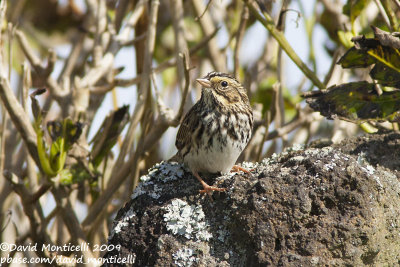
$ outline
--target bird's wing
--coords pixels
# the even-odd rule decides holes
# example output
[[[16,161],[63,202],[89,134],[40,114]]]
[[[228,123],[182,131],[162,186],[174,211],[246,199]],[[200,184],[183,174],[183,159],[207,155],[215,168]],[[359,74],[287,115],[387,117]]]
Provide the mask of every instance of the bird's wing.
[[[184,149],[185,145],[191,143],[191,141],[192,135],[196,128],[196,124],[197,126],[199,122],[199,113],[197,109],[198,104],[195,104],[189,111],[185,116],[181,124],[177,134],[175,145],[178,150]]]

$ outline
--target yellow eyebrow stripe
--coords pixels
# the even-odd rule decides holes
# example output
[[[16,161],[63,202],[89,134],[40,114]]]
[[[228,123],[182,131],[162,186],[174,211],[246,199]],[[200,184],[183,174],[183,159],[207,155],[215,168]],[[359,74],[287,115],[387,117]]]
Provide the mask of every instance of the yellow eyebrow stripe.
[[[228,78],[224,77],[213,77],[209,80],[213,83],[218,83],[222,81],[228,81],[226,82],[230,83]]]

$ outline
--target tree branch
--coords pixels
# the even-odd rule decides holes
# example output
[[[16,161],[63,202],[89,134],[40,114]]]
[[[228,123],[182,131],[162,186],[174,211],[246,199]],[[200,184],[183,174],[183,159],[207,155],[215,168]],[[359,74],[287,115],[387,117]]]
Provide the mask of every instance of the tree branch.
[[[157,17],[159,5],[160,4],[159,0],[152,0],[151,3],[149,23],[148,28],[148,32],[145,49],[144,62],[142,77],[138,94],[138,99],[131,119],[129,128],[118,158],[114,166],[112,173],[118,173],[118,170],[130,171],[130,168],[125,168],[124,159],[133,142],[135,129],[144,112],[144,109],[147,97],[150,97],[148,89],[151,70],[151,66],[155,44],[156,34]],[[107,189],[96,201],[90,209],[88,214],[82,224],[85,227],[95,220],[97,216],[110,200],[112,196],[121,185],[127,176],[128,175],[118,176],[118,181],[114,176],[107,185]]]
[[[260,21],[273,37],[277,40],[279,44],[291,59],[300,69],[314,84],[316,86],[320,89],[324,89],[326,87],[318,78],[307,66],[300,58],[293,49],[288,42],[283,33],[276,29],[274,22],[270,16],[266,13],[263,13],[263,16],[261,15],[259,10],[255,7],[254,1],[245,0],[246,5],[248,6],[251,12],[255,17],[259,21]]]
[[[41,166],[39,158],[37,153],[36,134],[30,122],[29,116],[25,113],[23,108],[16,98],[11,89],[8,80],[0,73],[0,97],[9,114],[12,121],[20,134],[26,145],[30,154],[34,160],[37,166]]]

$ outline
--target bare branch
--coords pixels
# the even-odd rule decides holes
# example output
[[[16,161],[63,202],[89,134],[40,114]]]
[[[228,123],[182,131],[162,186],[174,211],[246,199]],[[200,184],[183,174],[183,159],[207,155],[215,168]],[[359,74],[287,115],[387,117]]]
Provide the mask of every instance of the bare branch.
[[[151,5],[149,18],[148,33],[145,50],[143,71],[138,96],[138,100],[133,113],[128,131],[120,152],[118,159],[114,166],[112,173],[117,173],[117,171],[122,169],[129,172],[130,168],[125,168],[124,159],[127,153],[127,150],[131,148],[133,142],[135,129],[144,112],[146,100],[149,95],[148,89],[151,70],[151,65],[155,43],[157,19],[158,9],[160,4],[159,0],[152,0]],[[106,190],[96,201],[90,209],[88,215],[82,223],[84,227],[88,226],[97,216],[104,207],[110,200],[112,196],[120,186],[127,176],[128,175],[120,176],[117,179],[113,178],[108,184]]]
[[[62,99],[68,92],[63,92],[62,88],[58,85],[56,81],[51,77],[49,71],[46,67],[42,66],[41,60],[36,56],[34,51],[31,49],[25,36],[21,31],[17,30],[16,35],[18,41],[25,55],[26,56],[36,72],[46,80],[46,85],[50,88],[50,92],[57,101],[62,103]]]
[[[18,177],[14,174],[8,171],[4,171],[4,176],[10,183],[15,193],[19,195],[25,213],[29,220],[30,224],[30,235],[33,240],[38,243],[41,248],[43,244],[52,244],[51,240],[43,228],[40,228],[37,226],[41,226],[45,219],[43,216],[39,202],[35,202],[29,201],[32,199],[30,193],[25,186],[23,181]],[[37,254],[42,257],[50,258],[50,255],[47,254],[46,250],[36,250]]]
[[[181,101],[180,106],[178,112],[175,117],[174,120],[176,124],[177,125],[170,125],[176,127],[179,123],[183,114],[184,105],[186,101],[187,95],[189,94],[190,84],[189,67],[189,63],[185,54],[181,54],[180,56],[182,59],[184,70],[185,83]]]
[[[82,229],[70,202],[67,198],[67,194],[64,188],[60,188],[52,187],[52,193],[56,201],[61,216],[68,229],[69,232],[74,243],[78,245],[84,243],[88,244],[86,237]],[[83,255],[85,259],[84,262],[90,262],[89,259],[94,257],[90,250],[83,250],[76,253]]]
[[[137,23],[139,19],[142,15],[145,9],[145,5],[146,5],[148,1],[146,0],[140,0],[135,6],[135,8],[133,12],[132,12],[127,20],[127,24],[118,35],[117,38],[121,45],[127,45],[130,33],[131,33]],[[120,5],[123,6],[125,2],[121,2]],[[123,13],[123,11],[122,11],[118,11],[116,12]],[[118,24],[116,30],[118,30],[119,29]],[[119,19],[115,21],[117,24]],[[138,37],[135,38],[139,38],[139,35]]]
[[[5,164],[6,136],[7,138],[6,131],[6,127],[8,123],[8,118],[7,113],[3,107],[2,105],[0,108],[1,115],[0,136],[0,174],[2,174],[4,169]],[[0,21],[5,21],[5,15],[7,7],[7,5],[6,1],[2,1],[0,4]],[[5,70],[4,65],[3,67],[4,55],[4,51],[0,46],[0,70],[1,72],[5,72]],[[10,62],[11,60],[11,56],[9,53],[8,76],[9,77],[10,77],[11,71],[11,66]],[[1,30],[0,31],[0,40],[3,40]],[[9,44],[10,48],[9,52],[10,54],[11,48],[11,44]],[[4,182],[0,182],[0,187],[3,183]],[[1,74],[5,76],[5,73],[4,74]]]
[[[305,111],[301,111],[293,120],[287,123],[281,127],[272,131],[268,133],[266,140],[266,141],[281,137],[287,134],[296,129],[301,125],[312,122],[313,118],[313,117],[308,115]]]
[[[211,39],[207,44],[208,51],[210,55],[210,59],[212,63],[215,70],[224,72],[226,69],[226,60],[223,53],[219,50],[215,39]],[[210,35],[214,32],[215,28],[210,15],[206,12],[199,20],[202,30],[206,36]],[[193,0],[192,2],[197,15],[200,16],[205,9],[204,2],[201,0]]]
[[[11,89],[8,81],[3,75],[0,79],[0,97],[10,116],[14,124],[24,141],[27,146],[29,152],[32,157],[37,165],[37,166],[41,166],[37,152],[36,138],[36,134],[30,122],[29,116],[25,113],[23,108],[16,98]]]
[[[195,20],[198,20],[204,16],[204,15],[207,11],[211,5],[213,0],[208,0],[208,2],[204,10],[200,15],[195,18]]]
[[[171,4],[172,11],[171,12],[173,24],[174,33],[175,41],[175,56],[177,67],[178,79],[178,83],[182,91],[183,90],[184,72],[184,62],[180,58],[180,54],[184,54],[188,58],[188,47],[185,39],[184,24],[183,18],[184,16],[183,11],[182,0],[170,0]]]
[[[260,142],[257,154],[257,161],[260,161],[262,158],[262,152],[264,144],[267,139],[268,135],[268,132],[269,126],[271,122],[271,112],[269,111],[267,111],[265,115],[265,124],[264,122],[265,131],[262,138],[261,142]]]
[[[274,120],[276,128],[280,128],[285,122],[285,114],[283,94],[283,89],[285,85],[284,73],[285,65],[283,54],[283,50],[281,46],[278,47],[277,64],[277,73],[278,83],[274,84],[273,89],[274,87],[274,104],[275,112],[273,120]],[[286,15],[286,11],[290,1],[283,0],[278,22],[277,28],[280,32],[284,33],[285,29]]]
[[[84,41],[86,37],[86,33],[82,33],[75,39],[77,39],[74,45],[73,46],[72,50],[67,59],[64,65],[59,77],[58,82],[62,82],[65,79],[70,76],[74,68],[77,61],[82,50]]]
[[[112,71],[112,68],[114,60],[114,55],[110,53],[108,53],[104,55],[104,57],[100,60],[99,64],[90,70],[79,82],[81,87],[85,88],[92,87],[100,80],[103,76]]]
[[[239,77],[239,54],[241,46],[245,31],[247,22],[249,18],[249,11],[246,5],[242,10],[240,22],[239,27],[236,34],[236,43],[234,51],[234,75],[235,77]]]
[[[295,52],[288,42],[283,33],[277,30],[271,17],[267,13],[263,13],[264,17],[260,14],[253,1],[245,0],[245,2],[251,12],[256,18],[259,22],[260,21],[263,25],[271,34],[278,42],[282,48],[292,60],[301,70],[314,84],[316,86],[320,89],[322,89],[326,87],[318,78],[307,66],[300,58]]]
[[[148,27],[148,34],[146,42],[144,58],[143,69],[142,77],[138,93],[138,99],[130,121],[128,131],[115,166],[115,168],[119,168],[123,164],[123,160],[127,153],[127,151],[132,145],[134,137],[134,131],[139,121],[142,117],[144,110],[145,102],[149,94],[149,80],[151,71],[152,59],[153,55],[156,36],[156,31],[157,17],[159,4],[160,4],[158,0],[152,0],[149,18],[150,21]]]
[[[195,54],[207,44],[211,39],[215,37],[219,30],[219,28],[217,28],[210,34],[212,35],[207,36],[204,38],[198,43],[192,47],[189,51],[189,55],[191,55]],[[115,86],[123,87],[127,87],[131,86],[135,84],[139,84],[143,75],[140,74],[135,77],[131,79],[121,79],[117,78],[114,80],[115,84]],[[176,58],[174,57],[160,64],[156,67],[152,69],[152,72],[157,73],[161,72],[168,68],[172,67],[176,65]]]

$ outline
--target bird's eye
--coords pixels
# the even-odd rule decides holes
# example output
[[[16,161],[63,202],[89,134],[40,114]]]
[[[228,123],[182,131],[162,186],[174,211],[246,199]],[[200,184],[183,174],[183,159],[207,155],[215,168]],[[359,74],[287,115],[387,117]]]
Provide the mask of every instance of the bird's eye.
[[[222,81],[221,83],[222,87],[227,87],[228,86],[228,82],[226,81]]]

